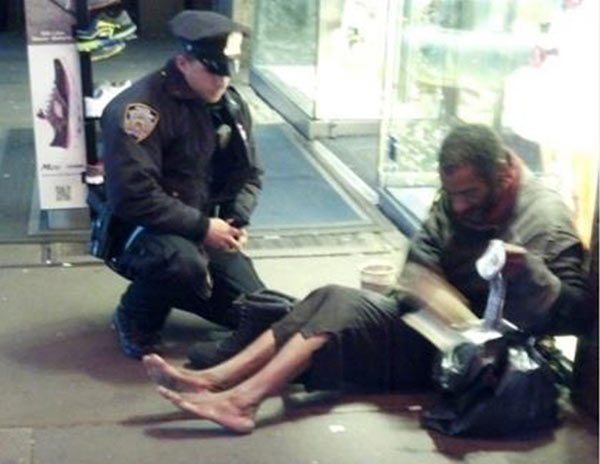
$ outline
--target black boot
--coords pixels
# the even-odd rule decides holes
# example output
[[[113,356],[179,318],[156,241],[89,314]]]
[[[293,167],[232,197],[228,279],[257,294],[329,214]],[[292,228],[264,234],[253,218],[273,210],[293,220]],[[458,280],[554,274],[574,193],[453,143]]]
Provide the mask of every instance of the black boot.
[[[188,353],[189,367],[195,369],[203,369],[217,364],[228,359],[239,352],[277,321],[290,312],[295,299],[282,294],[275,294],[267,289],[241,297],[233,303],[232,309],[239,312],[239,324],[237,328],[229,337],[215,342],[208,341],[195,343]]]
[[[112,320],[112,326],[116,331],[121,351],[126,356],[131,358],[140,360],[144,355],[159,352],[159,346],[161,342],[160,329],[164,322],[164,318],[160,323],[155,320],[148,320],[148,318],[134,317],[120,304],[114,314]]]

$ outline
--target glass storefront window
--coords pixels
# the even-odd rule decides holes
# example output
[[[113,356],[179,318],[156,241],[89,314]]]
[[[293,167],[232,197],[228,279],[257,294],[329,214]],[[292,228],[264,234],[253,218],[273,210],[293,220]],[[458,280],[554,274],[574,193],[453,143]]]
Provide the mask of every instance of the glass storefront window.
[[[382,89],[384,76],[387,0],[260,0],[256,2],[254,51],[251,72],[251,84],[262,96],[311,139],[327,133],[334,126],[338,129],[347,122],[351,122],[351,131],[355,133],[361,131],[377,133],[381,116]],[[327,129],[320,133],[306,126],[318,127],[320,122]]]
[[[379,119],[381,115],[381,108],[384,62],[386,14],[387,0],[332,0],[320,2],[319,40],[319,51],[317,65],[317,90],[316,99],[317,105],[316,118],[321,119]]]
[[[382,125],[380,179],[382,195],[404,214],[413,215],[413,226],[424,215],[438,186],[436,167],[437,148],[450,127],[459,122],[478,122],[495,127],[508,145],[520,155],[531,170],[559,189],[573,208],[582,237],[588,238],[591,226],[598,168],[598,3],[594,1],[560,0],[407,0],[394,3],[397,20],[388,35],[390,39],[385,111]]]
[[[253,71],[257,72],[263,80],[278,88],[290,98],[303,112],[312,117],[315,113],[315,100],[317,52],[318,47],[317,36],[318,0],[262,0],[256,2],[256,23],[253,41]]]

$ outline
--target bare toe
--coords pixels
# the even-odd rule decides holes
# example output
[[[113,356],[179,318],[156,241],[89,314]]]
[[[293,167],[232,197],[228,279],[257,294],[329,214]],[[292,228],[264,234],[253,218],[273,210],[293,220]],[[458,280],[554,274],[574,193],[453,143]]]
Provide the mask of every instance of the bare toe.
[[[203,379],[197,374],[192,374],[182,369],[179,369],[169,364],[162,358],[154,353],[150,355],[144,356],[143,361],[145,367],[148,375],[153,382],[158,385],[174,391],[180,392],[201,393],[210,389],[210,385],[207,381]]]
[[[177,390],[178,388],[177,373],[176,369],[168,365],[165,360],[156,354],[143,356],[143,363],[150,379],[157,384],[167,388]]]

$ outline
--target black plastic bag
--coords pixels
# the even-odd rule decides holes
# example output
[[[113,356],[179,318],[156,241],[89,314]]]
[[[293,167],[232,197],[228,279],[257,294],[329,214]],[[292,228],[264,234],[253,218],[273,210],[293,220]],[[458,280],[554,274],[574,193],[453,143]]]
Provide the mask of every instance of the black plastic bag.
[[[554,374],[548,363],[533,345],[533,339],[517,331],[481,344],[465,343],[439,357],[434,369],[434,379],[441,389],[441,396],[434,405],[422,413],[421,422],[424,427],[452,436],[485,437],[499,437],[530,434],[551,428],[558,423],[558,392]]]

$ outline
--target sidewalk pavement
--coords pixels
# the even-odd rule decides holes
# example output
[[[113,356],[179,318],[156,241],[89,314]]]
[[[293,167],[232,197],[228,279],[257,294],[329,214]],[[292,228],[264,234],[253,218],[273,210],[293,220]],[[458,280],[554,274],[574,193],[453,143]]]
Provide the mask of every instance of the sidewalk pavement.
[[[500,464],[567,463],[590,464],[598,462],[597,422],[569,410],[564,425],[550,434],[528,440],[510,441],[481,441],[445,438],[419,428],[418,409],[428,401],[428,395],[376,395],[344,396],[336,400],[298,394],[285,404],[279,396],[268,400],[260,410],[258,429],[248,436],[236,436],[208,422],[187,417],[157,395],[139,363],[120,356],[109,322],[110,315],[127,282],[92,260],[31,264],[35,253],[30,250],[21,262],[0,268],[0,373],[1,404],[0,411],[0,464],[84,464],[225,463],[266,464],[439,463]],[[401,236],[380,238],[379,246],[311,251],[300,256],[296,250],[278,250],[278,255],[250,250],[259,272],[269,286],[300,297],[325,282],[358,286],[360,265],[374,259],[402,260],[407,244]],[[174,311],[167,324],[168,358],[181,365],[186,347],[210,328],[200,318]],[[4,256],[8,246],[0,246],[0,254]]]

